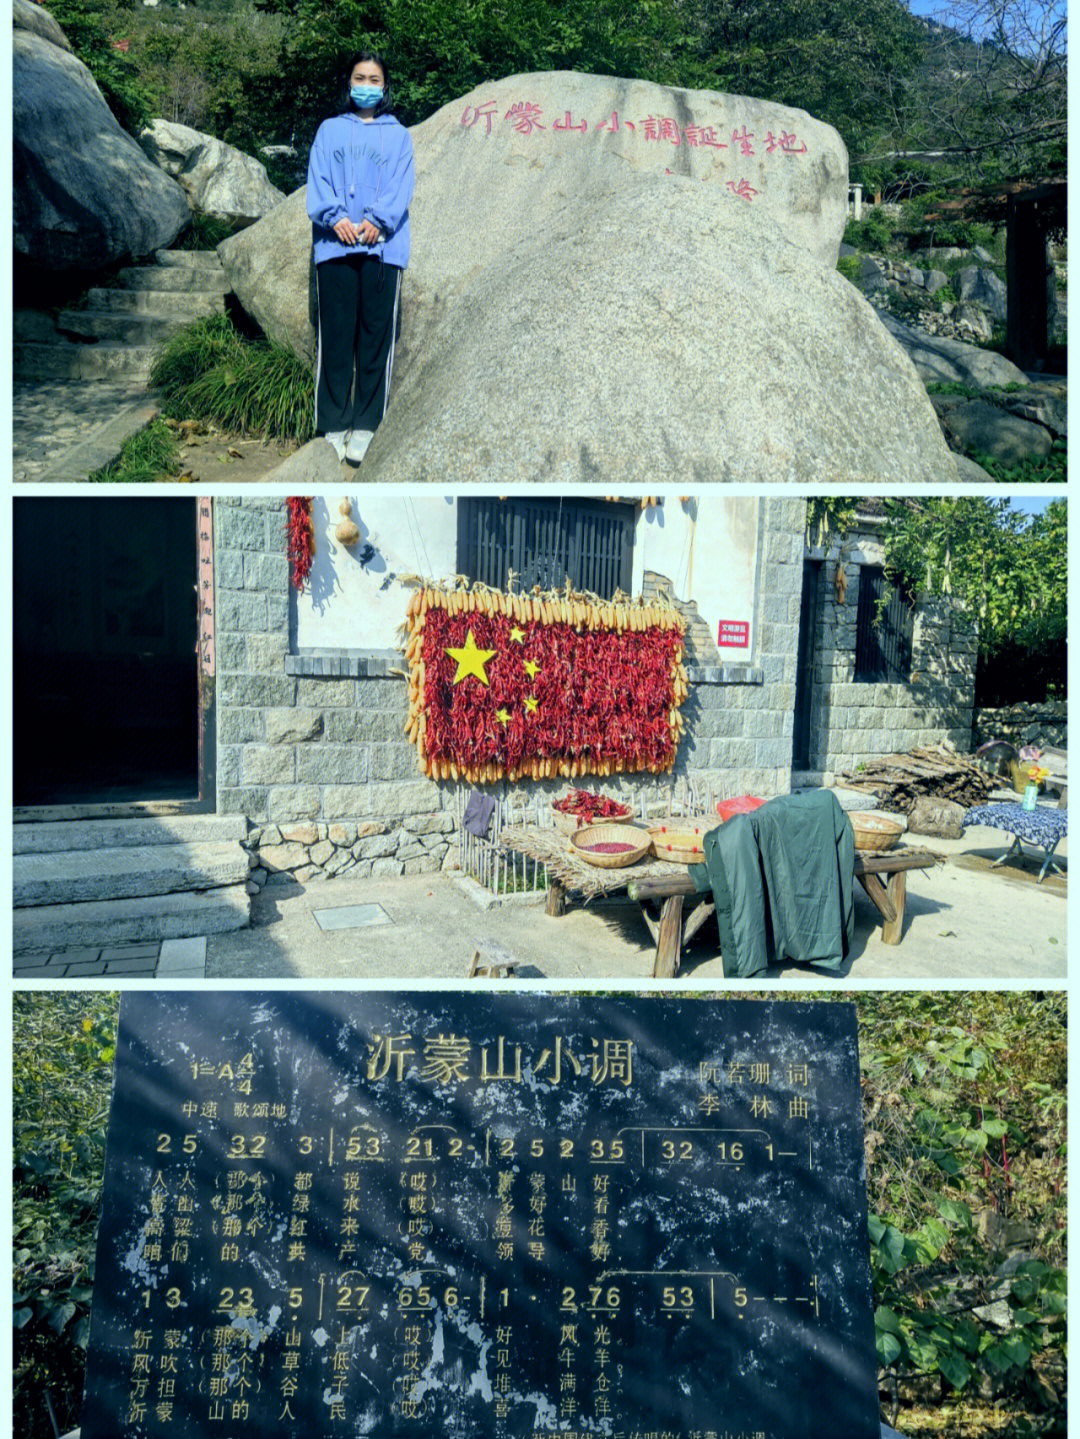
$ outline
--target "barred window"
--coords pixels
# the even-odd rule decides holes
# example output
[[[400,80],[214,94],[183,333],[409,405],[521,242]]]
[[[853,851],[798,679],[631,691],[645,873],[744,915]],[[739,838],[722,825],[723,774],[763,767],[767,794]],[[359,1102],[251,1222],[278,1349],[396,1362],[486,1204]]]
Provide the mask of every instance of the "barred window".
[[[911,671],[914,605],[912,597],[886,579],[882,567],[864,565],[860,570],[854,681],[859,682],[900,683],[909,681]]]
[[[462,574],[498,589],[506,589],[509,570],[515,571],[514,587],[518,592],[539,585],[544,589],[562,588],[568,577],[573,587],[609,599],[619,588],[629,594],[632,582],[632,562],[635,508],[630,504],[576,500],[493,499],[461,497],[458,503],[458,567]]]

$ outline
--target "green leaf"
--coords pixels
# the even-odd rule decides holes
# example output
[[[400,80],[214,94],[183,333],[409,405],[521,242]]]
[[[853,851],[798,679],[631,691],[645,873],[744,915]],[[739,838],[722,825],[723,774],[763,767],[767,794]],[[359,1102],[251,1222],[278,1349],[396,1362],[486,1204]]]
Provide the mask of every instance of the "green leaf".
[[[76,1306],[72,1303],[69,1302],[52,1306],[48,1315],[48,1324],[57,1334],[61,1333],[76,1312]]]
[[[903,1347],[895,1335],[889,1332],[881,1332],[876,1335],[876,1345],[878,1357],[881,1364],[886,1367],[892,1364],[903,1353]]]
[[[14,1327],[17,1329],[23,1328],[33,1317],[34,1311],[32,1306],[25,1306],[14,1311],[13,1320]]]
[[[947,1351],[939,1355],[939,1369],[949,1383],[956,1389],[962,1389],[970,1378],[973,1371],[970,1365],[959,1353]]]
[[[1007,1122],[999,1119],[988,1119],[983,1122],[982,1127],[986,1134],[994,1138],[998,1138],[1004,1136],[1008,1131],[1009,1126]]]
[[[1022,1334],[1014,1333],[1007,1336],[1002,1342],[1001,1346],[1010,1357],[1014,1365],[1022,1367],[1028,1363],[1032,1353],[1032,1346]]]
[[[875,1311],[875,1324],[878,1331],[896,1334],[901,1334],[900,1320],[893,1310],[885,1306],[879,1306]]]
[[[948,1223],[954,1223],[968,1230],[972,1224],[972,1216],[968,1205],[963,1202],[946,1199],[939,1201],[937,1206],[939,1214]]]
[[[999,1342],[994,1342],[983,1351],[982,1358],[997,1371],[1003,1373],[1013,1367],[1014,1360],[1003,1344]]]

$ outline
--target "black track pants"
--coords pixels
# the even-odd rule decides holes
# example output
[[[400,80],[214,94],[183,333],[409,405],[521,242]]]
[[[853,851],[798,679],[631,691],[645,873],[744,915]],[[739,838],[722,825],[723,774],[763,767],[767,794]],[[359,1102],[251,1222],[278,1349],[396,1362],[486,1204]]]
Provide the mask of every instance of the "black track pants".
[[[385,414],[394,354],[401,270],[370,255],[348,255],[325,261],[316,266],[319,319],[316,377],[316,430],[321,434],[353,430],[374,431]]]

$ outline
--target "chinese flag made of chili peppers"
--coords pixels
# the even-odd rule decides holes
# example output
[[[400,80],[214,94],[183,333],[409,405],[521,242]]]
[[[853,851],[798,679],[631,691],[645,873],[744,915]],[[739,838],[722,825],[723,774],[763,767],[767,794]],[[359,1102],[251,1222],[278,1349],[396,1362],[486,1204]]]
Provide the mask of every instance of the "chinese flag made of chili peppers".
[[[576,595],[527,597],[426,589],[414,596],[409,612],[410,712],[407,727],[427,772],[438,778],[465,778],[479,783],[508,778],[665,770],[672,767],[683,725],[679,709],[686,692],[682,619],[669,604],[601,604]]]

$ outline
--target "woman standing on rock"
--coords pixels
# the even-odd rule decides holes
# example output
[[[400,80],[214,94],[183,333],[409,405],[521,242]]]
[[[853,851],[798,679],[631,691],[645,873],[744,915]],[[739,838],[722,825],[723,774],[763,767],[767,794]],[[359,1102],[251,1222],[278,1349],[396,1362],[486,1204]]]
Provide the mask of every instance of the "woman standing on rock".
[[[392,80],[383,57],[366,51],[352,57],[344,74],[345,109],[320,125],[311,151],[307,181],[307,209],[312,221],[318,310],[316,357],[316,431],[332,443],[340,458],[359,465],[384,414],[389,391],[397,326],[401,273],[408,261],[410,246],[408,209],[414,186],[412,143],[407,130],[389,113]]]

